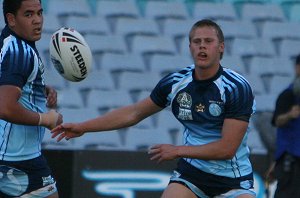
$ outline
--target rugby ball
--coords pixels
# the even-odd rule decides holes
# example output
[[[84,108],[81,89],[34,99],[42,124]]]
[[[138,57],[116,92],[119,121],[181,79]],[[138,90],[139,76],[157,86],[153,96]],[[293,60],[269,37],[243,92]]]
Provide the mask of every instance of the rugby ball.
[[[81,81],[86,78],[89,73],[91,69],[92,59],[92,54],[90,48],[81,34],[74,29],[70,28],[63,27],[58,30],[52,34],[51,40],[49,46],[50,57],[53,64],[58,73],[66,79],[70,81],[76,82]]]

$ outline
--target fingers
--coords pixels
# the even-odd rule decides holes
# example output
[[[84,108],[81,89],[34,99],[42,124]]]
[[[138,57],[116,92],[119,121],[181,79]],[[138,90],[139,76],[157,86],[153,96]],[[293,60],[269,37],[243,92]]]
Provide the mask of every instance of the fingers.
[[[52,88],[48,86],[46,87],[47,99],[47,106],[50,108],[55,108],[57,105],[57,92]]]
[[[159,163],[163,161],[162,154],[161,145],[155,145],[151,147],[150,148],[148,152],[148,154],[152,155],[152,158],[151,156],[150,160],[155,161],[157,161]]]

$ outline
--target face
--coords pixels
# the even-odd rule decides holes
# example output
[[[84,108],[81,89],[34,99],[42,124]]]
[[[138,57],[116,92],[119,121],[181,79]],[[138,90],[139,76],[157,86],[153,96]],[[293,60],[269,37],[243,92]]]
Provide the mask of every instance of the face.
[[[19,36],[26,40],[31,41],[36,41],[40,39],[41,37],[43,21],[42,8],[39,0],[27,0],[23,1],[20,8],[17,12],[16,15],[11,14],[13,13],[8,13],[7,16],[8,23],[11,29]]]
[[[191,35],[191,39],[189,47],[192,56],[196,67],[203,69],[206,69],[219,66],[220,58],[220,53],[225,51],[224,50],[224,42],[220,43],[217,34],[216,30],[212,27],[206,26],[202,27],[200,27],[195,29],[193,33]]]

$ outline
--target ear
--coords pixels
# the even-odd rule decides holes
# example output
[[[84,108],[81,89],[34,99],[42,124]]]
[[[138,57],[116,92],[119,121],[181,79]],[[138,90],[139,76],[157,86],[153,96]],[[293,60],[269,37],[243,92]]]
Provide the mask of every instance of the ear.
[[[11,13],[7,13],[6,16],[8,24],[10,27],[14,27],[16,22],[15,17],[15,15]]]
[[[225,44],[223,41],[220,45],[220,49],[219,47],[220,52],[223,52],[224,54]]]

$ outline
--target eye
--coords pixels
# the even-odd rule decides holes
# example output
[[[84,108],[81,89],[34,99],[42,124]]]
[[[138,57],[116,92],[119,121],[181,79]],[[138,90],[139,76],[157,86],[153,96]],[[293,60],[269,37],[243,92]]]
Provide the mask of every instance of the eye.
[[[26,17],[32,17],[32,13],[31,12],[27,12],[23,15]]]
[[[42,16],[43,15],[43,11],[39,11],[38,14],[38,16]]]

